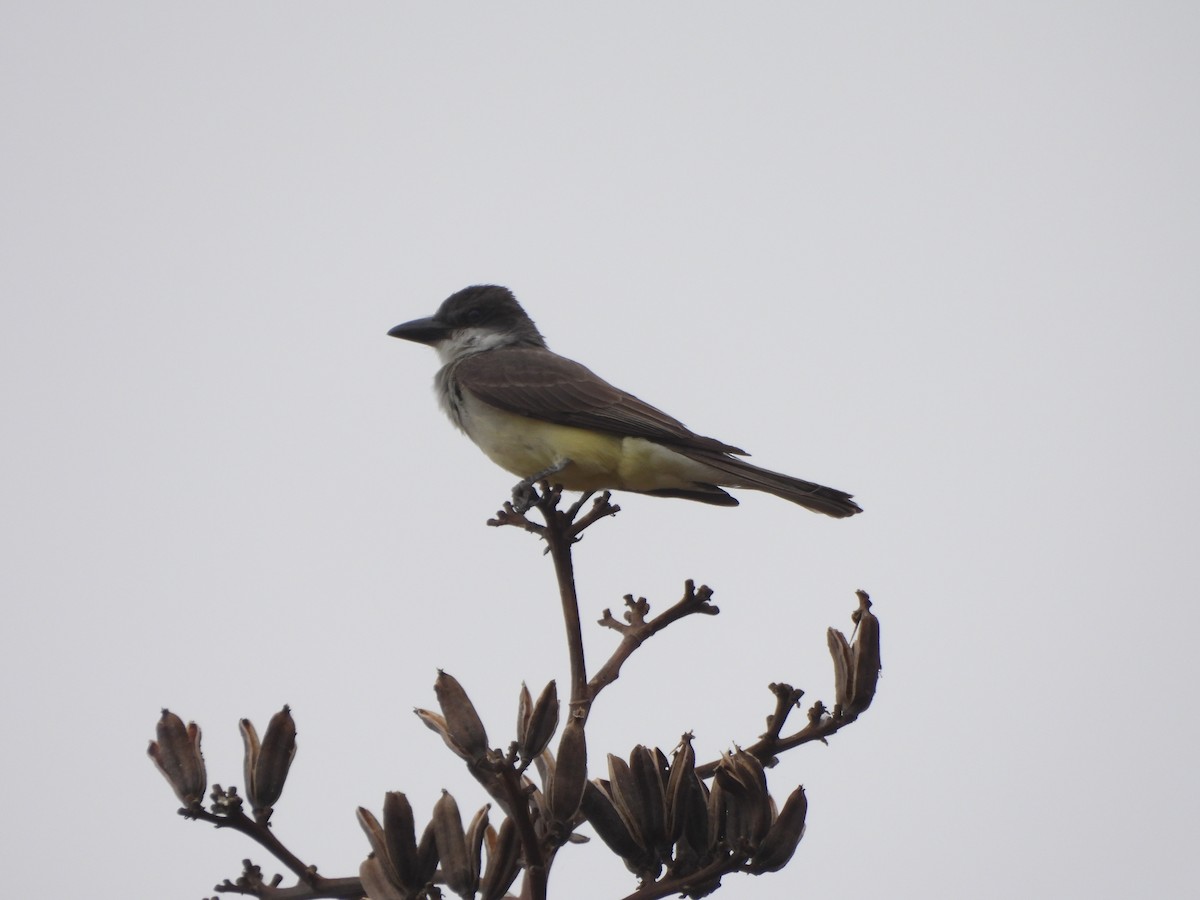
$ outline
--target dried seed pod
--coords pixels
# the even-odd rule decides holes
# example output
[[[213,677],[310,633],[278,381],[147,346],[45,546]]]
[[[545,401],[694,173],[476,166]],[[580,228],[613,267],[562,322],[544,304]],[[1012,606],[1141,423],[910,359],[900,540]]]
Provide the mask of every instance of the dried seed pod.
[[[415,889],[424,886],[428,880],[422,880],[418,859],[414,815],[406,795],[401,792],[388,792],[385,796],[383,811],[383,824],[388,855],[401,885],[409,889]]]
[[[164,708],[156,728],[156,740],[150,742],[147,753],[173,789],[178,799],[188,808],[198,804],[204,796],[207,788],[206,768],[200,746],[201,736],[200,728],[193,722],[185,726],[180,717]]]
[[[744,807],[746,818],[745,825],[745,835],[751,844],[755,846],[763,839],[772,822],[771,800],[768,791],[765,771],[760,761],[752,754],[739,750],[732,758],[735,776],[746,788]]]
[[[610,784],[599,780],[591,780],[585,786],[581,806],[581,811],[591,826],[608,847],[628,862],[643,857],[644,850],[631,834],[610,793]]]
[[[378,855],[387,856],[387,849],[383,828],[372,812],[364,807],[359,806],[357,810],[357,817],[370,843],[373,851]]]
[[[279,799],[288,775],[296,750],[296,726],[289,707],[285,706],[271,718],[265,736],[260,743],[253,725],[248,719],[242,719],[240,725],[245,749],[244,762],[245,786],[246,794],[254,811],[259,813],[269,811]]]
[[[254,800],[253,784],[255,779],[254,771],[261,751],[261,743],[253,723],[248,718],[242,718],[239,723],[239,728],[243,741],[244,750],[243,763],[243,778],[247,796],[251,799],[252,806],[257,809]]]
[[[377,861],[380,872],[391,885],[398,889],[404,886],[391,859],[387,843],[386,832],[374,815],[364,807],[359,807],[357,811],[357,818],[367,837],[373,853],[373,858]]]
[[[718,767],[717,774],[713,779],[707,802],[708,832],[705,847],[707,853],[715,852],[726,840],[726,818],[728,793],[725,787]]]
[[[835,685],[835,702],[842,715],[855,717],[870,706],[876,689],[880,670],[880,636],[878,619],[870,610],[871,603],[867,594],[859,590],[859,607],[852,616],[857,628],[853,646],[838,629],[828,628],[827,638],[834,665]]]
[[[523,761],[533,760],[545,749],[558,727],[560,705],[558,699],[555,681],[551,680],[533,705],[524,737],[519,739],[519,750]]]
[[[473,761],[481,759],[488,751],[488,740],[482,721],[462,686],[453,676],[440,669],[435,684],[435,692],[446,723],[450,740],[458,747],[462,756]]]
[[[409,895],[391,883],[385,874],[379,857],[370,857],[360,865],[360,879],[365,893],[369,900],[408,900]]]
[[[440,714],[427,709],[415,708],[413,711],[430,730],[438,734],[444,742],[454,753],[462,758],[467,759],[459,747],[455,744],[450,735],[449,728],[444,717]]]
[[[704,860],[708,858],[711,847],[709,840],[709,789],[693,771],[692,777],[683,779],[691,785],[687,790],[687,798],[684,805],[686,810],[680,842],[685,843],[694,850],[699,859]]]
[[[417,878],[417,883],[422,885],[427,884],[433,879],[439,863],[439,850],[436,840],[436,830],[435,823],[431,820],[424,829],[418,845],[417,858],[418,863]]]
[[[660,780],[665,794],[670,769],[670,761],[665,753],[660,748],[655,747],[652,751]]]
[[[640,812],[641,799],[638,793],[637,781],[626,761],[612,754],[607,755],[611,798],[629,833],[642,849],[649,849],[650,845],[641,829]]]
[[[532,713],[533,703],[531,694],[526,684],[522,682],[519,698],[516,735],[518,747],[525,745],[529,722]]]
[[[297,749],[296,738],[296,725],[289,708],[286,704],[270,721],[263,740],[258,764],[255,774],[255,786],[264,806],[273,806],[280,796]]]
[[[854,695],[852,703],[853,711],[857,714],[867,709],[873,700],[881,668],[879,623],[877,617],[870,611],[871,603],[867,594],[862,591],[858,591],[860,606],[857,612],[857,632],[854,648]]]
[[[489,849],[487,865],[480,883],[481,900],[501,900],[515,879],[519,871],[520,840],[516,828],[511,819],[506,818],[500,828],[494,843]]]
[[[466,762],[474,764],[477,760],[466,752],[452,735],[445,717],[438,713],[426,709],[416,708],[414,712],[428,728],[438,734],[449,749]]]
[[[488,828],[488,815],[490,808],[490,804],[485,804],[473,817],[465,832],[465,839],[468,855],[472,868],[471,883],[477,887],[482,870],[482,847]]]
[[[666,839],[665,806],[665,793],[661,767],[655,752],[639,744],[630,755],[630,768],[637,786],[636,795],[639,801],[636,813],[643,838],[649,847],[661,851],[666,850],[669,845]]]
[[[549,749],[545,749],[533,760],[542,786],[547,789],[553,780],[556,769],[556,761],[553,753]]]
[[[714,795],[720,792],[723,805],[724,825],[723,831],[726,845],[732,850],[743,849],[749,842],[752,815],[748,789],[738,778],[728,754],[723,754],[723,758],[714,776]]]
[[[447,888],[463,897],[473,896],[476,886],[472,873],[477,870],[471,863],[458,805],[450,793],[443,790],[442,795],[435,805],[432,819],[442,872]]]
[[[695,752],[692,743],[692,734],[688,733],[683,736],[671,762],[665,791],[666,811],[666,830],[668,841],[672,843],[676,842],[682,833],[688,812],[688,802],[692,795],[690,789],[689,780],[694,777]]]
[[[585,731],[582,718],[572,717],[564,729],[559,743],[558,754],[553,778],[548,785],[550,814],[552,821],[562,824],[569,830],[580,805],[587,780],[587,757]]]
[[[804,833],[807,807],[807,800],[802,786],[795,789],[785,802],[784,806],[760,845],[751,862],[750,870],[756,874],[779,871],[790,861]]]
[[[770,825],[770,802],[766,787],[765,773],[757,759],[739,749],[733,754],[723,754],[714,780],[723,789],[725,797],[725,838],[731,848],[755,847]]]
[[[827,631],[827,642],[834,668],[835,704],[835,711],[843,711],[848,709],[851,697],[852,669],[852,663],[853,655],[848,641],[843,633],[837,629],[830,627]]]

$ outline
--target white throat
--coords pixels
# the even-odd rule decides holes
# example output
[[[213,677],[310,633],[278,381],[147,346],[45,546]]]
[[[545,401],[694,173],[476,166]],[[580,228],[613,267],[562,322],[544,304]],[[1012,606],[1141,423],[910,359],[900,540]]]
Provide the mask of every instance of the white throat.
[[[456,330],[447,338],[434,345],[440,361],[445,366],[475,353],[511,345],[515,342],[511,334],[484,328],[470,327]]]

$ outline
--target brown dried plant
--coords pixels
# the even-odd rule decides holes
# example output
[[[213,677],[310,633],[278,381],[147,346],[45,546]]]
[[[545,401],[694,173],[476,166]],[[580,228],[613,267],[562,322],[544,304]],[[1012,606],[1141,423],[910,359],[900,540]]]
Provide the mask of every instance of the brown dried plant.
[[[198,728],[164,709],[148,752],[183,804],[180,815],[244,833],[263,847],[296,878],[286,886],[282,873],[265,880],[260,867],[245,859],[240,876],[215,886],[218,893],[250,895],[265,900],[315,900],[319,898],[368,898],[372,900],[434,900],[449,892],[467,900],[546,900],[550,867],[563,846],[587,840],[577,832],[585,823],[639,880],[624,900],[652,900],[669,896],[704,897],[719,888],[726,874],[776,872],[790,862],[805,829],[807,802],[803,787],[796,787],[779,808],[768,792],[766,772],[783,752],[813,741],[823,741],[856,719],[872,702],[880,669],[879,626],[866,593],[859,590],[853,641],[832,627],[826,634],[834,666],[835,696],[832,708],[816,701],[797,730],[787,731],[789,717],[804,694],[785,682],[769,685],[775,699],[765,732],[752,743],[698,765],[689,732],[670,753],[640,745],[625,755],[607,754],[604,777],[591,776],[585,728],[594,702],[634,652],[659,631],[688,615],[717,615],[710,588],[687,581],[681,599],[653,617],[647,600],[626,595],[622,620],[606,609],[598,623],[622,638],[608,660],[588,676],[571,551],[584,530],[619,511],[608,494],[586,495],[560,511],[561,489],[542,482],[527,511],[506,503],[488,525],[519,527],[543,539],[557,575],[570,659],[570,694],[564,718],[553,680],[536,698],[522,685],[515,739],[504,750],[493,747],[467,691],[450,674],[439,672],[434,686],[439,711],[417,709],[417,714],[464,763],[501,813],[498,826],[491,821],[491,803],[480,808],[465,825],[456,800],[444,791],[419,836],[409,800],[400,791],[385,794],[381,819],[363,807],[357,811],[370,848],[357,876],[329,878],[296,856],[276,836],[269,823],[296,752],[296,729],[288,706],[272,718],[261,741],[250,720],[240,720],[245,752],[243,795],[214,784],[207,809],[201,801],[208,787]],[[508,893],[519,876],[524,876],[515,895]],[[536,508],[541,522],[526,515]]]

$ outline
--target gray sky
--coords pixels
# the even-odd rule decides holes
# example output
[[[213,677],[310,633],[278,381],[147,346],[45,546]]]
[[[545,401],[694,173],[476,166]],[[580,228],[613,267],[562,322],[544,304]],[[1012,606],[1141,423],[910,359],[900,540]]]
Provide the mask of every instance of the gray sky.
[[[689,728],[705,758],[761,732],[773,679],[832,696],[824,627],[847,627],[856,587],[870,590],[883,623],[885,675],[871,713],[831,743],[790,753],[769,777],[779,798],[802,780],[810,797],[809,832],[792,866],[776,876],[728,878],[721,898],[1182,897],[1195,833],[1194,544],[1197,500],[1198,14],[1192,4],[730,4],[510,5],[8,3],[0,7],[3,453],[3,674],[6,888],[12,896],[201,897],[249,857],[277,868],[242,837],[176,819],[174,797],[143,755],[162,705],[202,724],[211,780],[241,785],[239,717],[260,723],[287,701],[300,723],[299,756],[275,820],[279,836],[328,875],[352,873],[368,849],[353,811],[401,788],[424,818],[445,786],[470,810],[485,798],[410,708],[431,705],[437,666],[459,676],[483,711],[495,744],[510,741],[519,685],[567,675],[551,572],[531,537],[483,526],[513,483],[442,419],[430,391],[435,355],[384,335],[474,281],[511,285],[555,348],[768,466],[854,491],[867,512],[839,522],[751,493],[736,510],[621,495],[622,515],[592,531],[576,555],[586,621],[630,592],[673,603],[688,576],[714,586],[721,616],[681,623],[643,649],[596,707],[589,733],[593,761],[642,741],[668,748]],[[609,853],[593,845],[565,851],[550,883],[556,897],[618,898],[635,883]],[[598,665],[615,638],[590,626],[587,647]]]

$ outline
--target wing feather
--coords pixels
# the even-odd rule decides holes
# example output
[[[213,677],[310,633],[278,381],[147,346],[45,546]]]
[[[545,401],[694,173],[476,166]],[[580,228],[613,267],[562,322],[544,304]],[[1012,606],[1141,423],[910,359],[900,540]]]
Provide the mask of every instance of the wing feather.
[[[509,412],[549,422],[621,435],[641,437],[669,446],[743,455],[745,451],[717,440],[694,433],[675,418],[605,381],[580,364],[542,348],[505,348],[468,356],[453,364],[452,378],[462,387],[486,403]]]

